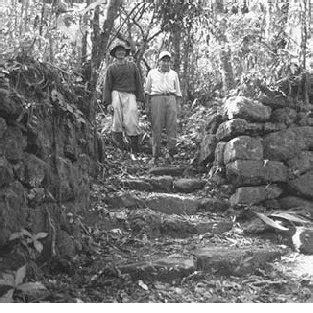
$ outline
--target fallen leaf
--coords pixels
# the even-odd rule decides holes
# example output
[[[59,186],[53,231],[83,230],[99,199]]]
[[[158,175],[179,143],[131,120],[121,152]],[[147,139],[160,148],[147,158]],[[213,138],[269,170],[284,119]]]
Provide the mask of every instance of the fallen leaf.
[[[138,285],[142,288],[147,291],[149,290],[148,286],[141,280],[139,280],[138,283]]]

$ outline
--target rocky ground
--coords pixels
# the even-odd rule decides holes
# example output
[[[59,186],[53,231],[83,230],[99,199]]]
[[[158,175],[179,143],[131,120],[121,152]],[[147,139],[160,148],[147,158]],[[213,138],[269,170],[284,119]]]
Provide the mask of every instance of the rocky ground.
[[[92,204],[89,212],[83,212],[75,218],[82,228],[85,242],[80,255],[51,264],[49,273],[38,276],[47,288],[46,292],[38,297],[30,297],[28,301],[43,302],[154,302],[188,302],[193,303],[232,302],[313,302],[313,288],[312,281],[303,275],[291,276],[282,265],[281,258],[287,258],[294,252],[287,238],[274,231],[264,232],[265,236],[256,236],[253,230],[267,226],[258,218],[257,220],[250,209],[231,207],[228,201],[231,191],[229,186],[219,187],[209,180],[206,169],[195,166],[194,158],[202,119],[205,115],[206,109],[202,108],[195,115],[187,114],[181,122],[178,156],[170,163],[164,158],[157,167],[148,166],[151,155],[144,153],[134,156],[113,146],[108,137],[105,137],[107,124],[101,125],[106,143],[106,160],[101,166],[102,170],[97,181],[93,183]],[[144,124],[144,128],[147,132],[148,126]]]
[[[293,250],[286,239],[274,232],[265,233],[270,236],[255,236],[251,230],[266,225],[261,221],[250,217],[247,208],[232,208],[228,201],[231,190],[229,186],[218,187],[209,180],[205,169],[199,170],[194,163],[197,141],[206,109],[203,108],[193,115],[189,114],[181,122],[178,157],[170,163],[164,158],[157,167],[148,166],[151,155],[142,152],[134,158],[127,152],[115,148],[107,137],[106,161],[103,165],[101,174],[98,181],[94,183],[91,210],[80,217],[88,242],[88,253],[76,257],[68,263],[58,264],[57,273],[63,273],[51,276],[46,282],[51,294],[45,300],[51,302],[203,302],[313,302],[313,288],[311,280],[304,276],[292,276],[281,266],[280,257],[288,259]],[[105,122],[102,129],[108,126]]]

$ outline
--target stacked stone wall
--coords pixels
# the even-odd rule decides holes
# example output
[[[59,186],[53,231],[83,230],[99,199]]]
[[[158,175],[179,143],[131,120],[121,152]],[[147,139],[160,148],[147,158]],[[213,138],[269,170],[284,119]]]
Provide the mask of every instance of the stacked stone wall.
[[[24,229],[33,234],[44,232],[49,235],[43,240],[44,248],[43,255],[48,256],[54,255],[73,256],[81,246],[77,241],[80,231],[73,221],[74,215],[87,209],[90,204],[90,191],[91,179],[95,172],[95,161],[94,140],[92,128],[86,117],[76,118],[74,113],[80,103],[69,103],[62,99],[62,105],[69,110],[61,110],[60,99],[51,99],[51,90],[53,90],[62,98],[61,92],[57,92],[55,87],[47,88],[41,91],[40,95],[19,94],[10,80],[10,73],[1,73],[0,78],[0,249],[10,243],[10,236]]]
[[[200,147],[200,163],[207,163],[210,168],[210,177],[219,184],[231,184],[234,188],[234,192],[230,199],[231,203],[235,205],[261,205],[273,209],[288,209],[298,207],[306,207],[313,214],[313,120],[310,109],[282,97],[278,99],[266,97],[255,100],[240,96],[235,96],[226,100],[223,107],[218,114],[209,117],[206,127],[206,131]]]

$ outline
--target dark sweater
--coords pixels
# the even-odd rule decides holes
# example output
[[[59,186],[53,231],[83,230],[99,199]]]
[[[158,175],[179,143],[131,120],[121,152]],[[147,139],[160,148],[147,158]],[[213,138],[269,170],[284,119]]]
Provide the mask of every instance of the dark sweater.
[[[117,91],[130,93],[135,95],[137,101],[144,101],[144,94],[143,87],[138,69],[134,62],[126,62],[125,64],[121,64],[113,63],[108,67],[105,79],[103,94],[103,104],[106,106],[112,103],[112,99],[111,94],[113,90]]]

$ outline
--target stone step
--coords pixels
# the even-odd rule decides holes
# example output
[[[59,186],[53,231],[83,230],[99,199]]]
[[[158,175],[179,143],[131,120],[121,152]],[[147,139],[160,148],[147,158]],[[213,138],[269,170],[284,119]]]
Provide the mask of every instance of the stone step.
[[[131,229],[134,234],[144,234],[149,238],[154,238],[162,236],[169,236],[173,238],[186,238],[198,234],[220,235],[231,230],[233,226],[233,221],[219,218],[220,219],[204,216],[197,216],[197,218],[184,217],[177,215],[170,215],[145,209],[130,211],[126,219]]]
[[[125,179],[121,180],[121,187],[126,188],[133,190],[145,191],[150,192],[172,192],[191,193],[198,190],[203,189],[206,184],[206,182],[202,180],[193,178],[182,178],[174,180],[172,176],[160,176],[154,177],[149,178],[145,177],[143,178],[129,179]]]
[[[267,262],[271,262],[288,253],[288,249],[275,246],[261,247],[251,247],[247,248],[229,247],[211,246],[197,251],[194,253],[195,267],[198,270],[211,272],[212,274],[224,276],[241,276],[251,274],[256,270],[265,266]]]
[[[137,280],[161,281],[165,281],[172,282],[170,281],[180,280],[185,277],[191,274],[195,271],[194,263],[192,258],[174,257],[164,257],[153,260],[155,261],[148,261],[132,263],[118,267],[122,274],[129,274],[132,279]]]
[[[229,203],[225,200],[221,200],[213,198],[200,198],[190,195],[184,195],[168,193],[150,193],[129,191],[131,192],[118,192],[108,195],[104,200],[110,207],[112,209],[132,209],[147,208],[154,211],[157,211],[169,214],[190,215],[196,214],[199,211],[210,211],[215,212],[227,210],[229,207]]]
[[[210,273],[218,277],[243,276],[252,274],[258,270],[266,267],[267,263],[279,258],[287,253],[287,250],[279,247],[262,247],[244,248],[224,246],[222,247],[216,246],[212,246],[200,250],[194,253],[192,257],[181,256],[157,257],[153,260],[131,263],[124,265],[118,267],[122,274],[129,274],[133,280],[160,281],[176,281],[190,275],[196,271],[201,271]]]
[[[185,167],[181,167],[167,166],[169,167],[163,166],[165,167],[154,167],[150,169],[149,168],[148,174],[159,176],[167,175],[170,176],[183,176],[185,171],[188,169]]]

